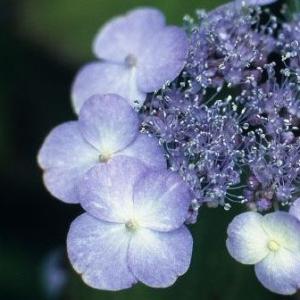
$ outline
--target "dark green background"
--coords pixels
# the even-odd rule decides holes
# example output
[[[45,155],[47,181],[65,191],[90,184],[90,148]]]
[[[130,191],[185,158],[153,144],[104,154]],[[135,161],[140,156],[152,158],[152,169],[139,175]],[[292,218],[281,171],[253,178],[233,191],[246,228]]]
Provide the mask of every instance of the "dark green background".
[[[46,256],[60,247],[64,256],[66,234],[70,223],[81,211],[79,206],[66,205],[52,198],[43,187],[41,173],[36,164],[36,156],[38,149],[49,130],[57,124],[75,118],[70,105],[69,89],[74,75],[81,64],[92,59],[90,47],[92,38],[101,24],[113,16],[136,6],[151,5],[162,9],[170,23],[181,24],[182,16],[198,8],[212,8],[225,2],[221,0],[158,0],[154,1],[122,0],[22,0],[10,1],[0,0],[0,178],[1,182],[0,253],[0,300],[36,300],[49,298],[42,281]],[[202,209],[197,225],[191,226],[195,241],[193,258],[190,270],[171,288],[160,290],[139,285],[130,290],[112,293],[93,290],[83,284],[79,276],[74,273],[66,258],[63,263],[68,280],[59,297],[51,299],[79,300],[168,300],[179,299],[226,300],[245,299],[256,300],[287,299],[270,293],[263,288],[255,278],[253,267],[238,264],[228,255],[225,248],[226,228],[233,216],[238,213],[237,207],[228,212],[221,209]]]

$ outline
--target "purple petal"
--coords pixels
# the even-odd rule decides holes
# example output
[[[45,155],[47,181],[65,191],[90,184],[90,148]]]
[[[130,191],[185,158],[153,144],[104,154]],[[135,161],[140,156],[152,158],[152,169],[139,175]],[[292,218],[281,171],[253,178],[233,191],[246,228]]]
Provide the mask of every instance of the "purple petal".
[[[107,23],[103,28],[101,28],[95,39],[93,47],[95,55],[99,58],[113,62],[123,63],[128,55],[133,55],[137,57],[145,50],[145,43],[148,39],[165,25],[165,20],[163,14],[158,10],[150,8],[143,8],[130,11],[127,15],[115,18]]]
[[[183,68],[188,51],[188,40],[184,30],[174,26],[169,26],[158,32],[153,38],[148,40],[147,44],[145,45],[143,54],[139,61],[137,74],[138,86],[143,92],[152,92],[159,89],[168,81],[172,81],[179,75]]]
[[[185,226],[183,226],[175,231],[167,232],[158,232],[146,229],[140,229],[134,234],[130,243],[128,257],[129,266],[132,272],[137,279],[147,285],[153,287],[167,287],[172,285],[176,281],[177,277],[183,275],[188,270],[190,263],[192,252],[193,242],[191,234]]]
[[[167,167],[166,162],[162,148],[159,144],[157,138],[150,137],[144,134],[139,134],[133,143],[120,152],[118,153],[121,155],[135,158],[140,160],[146,165],[151,168],[156,169],[162,169]]]
[[[299,252],[295,253],[283,248],[278,251],[270,254],[262,261],[255,266],[255,271],[256,275],[261,283],[268,289],[275,293],[286,295],[290,295],[295,293],[300,286],[300,257]]]
[[[182,179],[176,174],[169,171],[160,171],[158,172],[152,172],[148,173],[137,182],[134,189],[134,211],[141,226],[160,231],[169,231],[181,227],[188,215],[188,209],[191,202],[191,195],[188,187]]]
[[[119,156],[110,160],[108,163],[100,164],[91,169],[84,177],[78,188],[80,202],[85,210],[92,215],[102,220],[113,222],[121,222],[126,223],[132,214],[133,206],[133,186],[140,176],[147,170],[141,162],[137,160],[123,156]]]
[[[127,66],[123,65],[107,63],[90,63],[82,68],[77,74],[72,87],[72,101],[75,112],[78,113],[85,101],[94,95],[101,95],[110,93],[117,94],[123,97],[134,107],[140,107],[143,103],[146,97],[146,94],[138,90],[136,79],[136,68],[128,68]]]
[[[72,222],[67,239],[67,249],[69,258],[75,270],[82,275],[84,282],[91,287],[104,290],[110,290],[114,291],[128,288],[137,282],[135,278],[129,270],[127,260],[128,247],[130,239],[130,235],[126,230],[124,224],[114,224],[100,221],[86,214],[83,214]]]
[[[289,213],[295,217],[300,221],[300,198],[299,198],[293,202],[290,208]]]
[[[123,149],[132,142],[138,133],[139,120],[137,114],[123,98],[117,95],[107,94],[108,95],[97,96],[93,96],[85,103],[80,112],[79,119],[80,130],[87,141],[100,151],[101,155],[108,157],[117,152]]]
[[[99,153],[89,144],[84,140],[79,129],[78,122],[68,122],[54,128],[46,138],[38,154],[38,162],[41,168],[45,171],[44,176],[44,181],[47,188],[53,195],[64,202],[73,203],[77,203],[78,201],[76,190],[75,188],[84,173],[94,165],[97,163]]]
[[[268,237],[264,231],[263,224],[263,216],[257,213],[253,212],[247,212],[236,216],[230,224],[227,231],[228,237],[226,244],[228,250],[231,256],[238,261],[244,264],[254,264],[260,261],[266,257],[268,253],[267,242],[268,244]]]

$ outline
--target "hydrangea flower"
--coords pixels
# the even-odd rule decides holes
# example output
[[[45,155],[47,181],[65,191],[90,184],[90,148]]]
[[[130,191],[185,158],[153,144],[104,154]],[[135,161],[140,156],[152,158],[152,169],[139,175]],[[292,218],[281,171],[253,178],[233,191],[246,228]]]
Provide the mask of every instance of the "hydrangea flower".
[[[192,238],[184,224],[197,222],[198,209],[205,204],[210,207],[221,205],[228,211],[232,203],[245,204],[253,211],[236,216],[228,228],[227,247],[231,255],[241,263],[255,265],[256,276],[267,289],[280,294],[294,294],[300,287],[300,202],[299,198],[300,162],[300,88],[299,14],[294,16],[289,23],[273,14],[270,9],[258,6],[275,2],[275,0],[235,0],[210,12],[197,10],[197,21],[186,15],[184,29],[172,26],[166,26],[164,16],[157,10],[149,8],[136,9],[107,23],[96,36],[93,47],[95,55],[99,60],[86,65],[79,71],[72,88],[73,109],[79,114],[79,120],[62,124],[53,130],[46,139],[39,153],[39,163],[44,171],[45,184],[53,195],[66,202],[81,204],[86,211],[72,223],[67,242],[69,256],[72,264],[88,285],[98,289],[117,290],[128,288],[138,282],[154,287],[168,287],[189,268],[192,249]],[[263,216],[257,212],[265,213],[275,208],[279,210],[290,205],[289,213],[276,211]]]
[[[82,181],[79,185],[79,196],[82,206],[88,212],[81,215],[72,223],[67,240],[68,255],[75,270],[81,274],[85,283],[94,288],[106,290],[118,290],[128,288],[139,281],[151,287],[166,287],[172,285],[178,277],[186,272],[189,266],[192,252],[192,236],[183,224],[187,216],[188,208],[191,200],[188,188],[178,175],[169,171],[151,171],[132,158],[119,156],[102,167],[98,165],[93,168],[84,176]]]
[[[260,282],[268,289],[276,293],[285,295],[294,294],[300,286],[300,223],[296,218],[285,212],[278,211],[263,216],[255,212],[249,212],[243,213],[234,218],[228,228],[228,238],[226,242],[227,248],[232,257],[244,264],[255,265],[255,273]]]
[[[198,12],[198,19],[188,26],[191,32],[188,58],[184,70],[190,78],[190,83],[195,87],[203,88],[212,87],[222,87],[225,82],[231,86],[240,84],[246,82],[248,77],[253,77],[256,81],[260,79],[261,73],[259,70],[267,61],[268,56],[272,51],[274,47],[274,40],[271,34],[277,23],[271,24],[269,32],[264,32],[259,25],[253,26],[260,17],[261,12],[259,7],[247,8],[247,10],[243,10],[232,2],[207,13],[202,11]]]
[[[282,25],[282,29],[279,35],[279,39],[278,43],[279,49],[280,49],[284,60],[287,64],[294,71],[300,76],[300,46],[299,48],[300,42],[300,14],[299,12],[293,16],[293,20],[289,23],[285,23]],[[292,70],[287,70],[290,71]]]
[[[93,49],[95,54],[101,61],[91,63],[85,66],[79,71],[72,88],[72,100],[75,111],[78,113],[82,105],[91,95],[98,94],[115,93],[129,100],[130,105],[139,107],[143,104],[147,93],[160,89],[166,81],[171,81],[177,77],[183,68],[188,49],[188,44],[187,37],[184,31],[178,27],[165,25],[165,19],[161,12],[155,9],[149,8],[143,8],[130,11],[127,15],[115,18],[109,22],[100,30],[95,39]]]
[[[73,203],[78,203],[76,188],[78,182],[85,172],[97,164],[103,165],[112,158],[122,155],[137,158],[143,163],[153,168],[162,168],[166,167],[165,159],[157,140],[140,133],[139,132],[139,120],[137,114],[126,100],[116,95],[111,94],[103,96],[94,96],[89,99],[82,108],[80,112],[78,121],[72,121],[64,123],[53,129],[47,137],[38,154],[38,161],[40,166],[44,171],[44,182],[49,191],[56,197],[64,202]]]
[[[242,131],[238,114],[232,110],[232,104],[230,99],[222,101],[217,101],[211,106],[206,105],[198,95],[171,86],[164,89],[163,94],[153,98],[145,103],[146,110],[143,125],[143,130],[158,137],[160,144],[164,145],[166,153],[168,164],[172,170],[177,171],[189,185],[194,197],[197,201],[196,209],[203,203],[216,206],[225,204],[227,198],[230,198],[227,192],[230,187],[240,183],[240,175],[241,171],[237,166],[243,163],[245,139],[241,136]]]

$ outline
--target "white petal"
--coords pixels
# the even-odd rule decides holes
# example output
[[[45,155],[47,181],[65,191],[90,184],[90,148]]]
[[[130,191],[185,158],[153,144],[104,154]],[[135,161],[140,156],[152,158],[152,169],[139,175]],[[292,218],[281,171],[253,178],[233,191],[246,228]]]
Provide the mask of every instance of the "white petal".
[[[227,231],[228,237],[226,242],[227,248],[232,257],[238,261],[244,264],[256,264],[267,256],[268,252],[267,244],[268,238],[262,226],[263,222],[263,216],[257,213],[253,212],[247,212],[236,216],[230,224]]]
[[[286,295],[294,294],[300,285],[300,254],[299,252],[295,254],[284,248],[276,252],[272,252],[262,261],[258,263],[255,267],[255,271],[257,276],[260,281],[265,287],[273,292],[281,294]]]
[[[78,196],[81,204],[88,213],[102,220],[113,222],[125,222],[129,221],[133,214],[133,189],[136,182],[147,170],[143,164],[138,160],[124,156],[118,156],[105,163],[99,164],[90,170],[83,178],[78,187]]]
[[[276,212],[265,215],[263,221],[263,226],[266,233],[269,237],[269,240],[274,240],[281,245],[287,249],[291,251],[296,253],[300,253],[300,222],[295,218],[289,214],[285,212]]]

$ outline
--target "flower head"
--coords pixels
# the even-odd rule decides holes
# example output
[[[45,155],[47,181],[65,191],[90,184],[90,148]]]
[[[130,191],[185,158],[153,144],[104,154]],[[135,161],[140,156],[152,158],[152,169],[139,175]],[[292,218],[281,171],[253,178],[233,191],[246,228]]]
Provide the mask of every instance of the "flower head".
[[[282,54],[283,59],[292,70],[294,71],[300,76],[300,13],[293,15],[294,19],[289,23],[284,23],[281,31],[279,35],[279,39],[278,44]]]
[[[126,100],[116,95],[94,96],[89,99],[82,108],[80,112],[78,121],[72,121],[64,123],[53,129],[45,140],[38,155],[39,166],[44,170],[44,181],[46,186],[53,195],[64,202],[74,203],[78,202],[76,187],[82,176],[92,167],[98,164],[102,166],[115,157],[119,155],[138,158],[140,162],[157,169],[166,167],[164,156],[157,141],[154,139],[139,133],[139,121],[137,113],[133,110]]]
[[[258,80],[261,74],[259,70],[267,61],[268,56],[274,48],[274,41],[271,35],[263,32],[257,25],[255,30],[253,26],[260,17],[260,9],[254,7],[243,10],[235,6],[233,2],[222,6],[208,13],[202,12],[198,15],[198,21],[191,24],[190,32],[191,30],[189,53],[184,70],[190,78],[192,85],[204,88],[211,87],[221,87],[225,82],[231,85],[235,85],[246,82],[247,77],[252,77]]]
[[[255,265],[255,272],[257,277],[264,286],[275,293],[284,294],[294,294],[300,286],[300,223],[296,218],[285,212],[275,212],[263,216],[255,212],[248,212],[239,215],[232,221],[228,228],[227,248],[232,257],[244,264]]]
[[[147,169],[135,159],[123,157],[119,157],[109,162],[105,167],[96,166],[87,173],[79,185],[79,196],[82,206],[87,212],[76,219],[71,226],[67,241],[68,254],[72,264],[76,271],[82,274],[83,280],[89,285],[95,288],[109,290],[118,290],[128,288],[139,281],[153,287],[166,287],[172,285],[178,277],[186,272],[189,266],[192,252],[192,238],[188,230],[183,224],[187,216],[190,199],[189,190],[180,177],[169,171],[158,172]]]
[[[242,162],[244,154],[243,148],[244,140],[241,135],[242,131],[239,121],[239,117],[236,112],[232,110],[230,98],[223,101],[219,100],[209,107],[207,104],[203,103],[201,97],[190,92],[178,89],[171,86],[164,89],[163,94],[155,97],[148,103],[143,124],[144,130],[158,137],[167,154],[168,165],[172,170],[177,171],[188,184],[195,198],[199,204],[206,203],[213,205],[224,205],[227,195],[227,190],[232,186],[240,183],[240,171],[237,166]]]
[[[161,88],[166,81],[171,81],[177,77],[181,71],[184,65],[187,53],[188,45],[186,34],[182,29],[174,26],[166,26],[164,17],[161,12],[155,9],[147,8],[132,10],[126,15],[115,18],[109,22],[100,30],[95,39],[93,48],[96,56],[103,61],[89,64],[79,71],[72,88],[72,98],[75,111],[78,113],[82,105],[89,97],[95,94],[115,93],[127,99],[132,106],[140,107],[143,103],[146,97],[146,93],[152,92]]]

